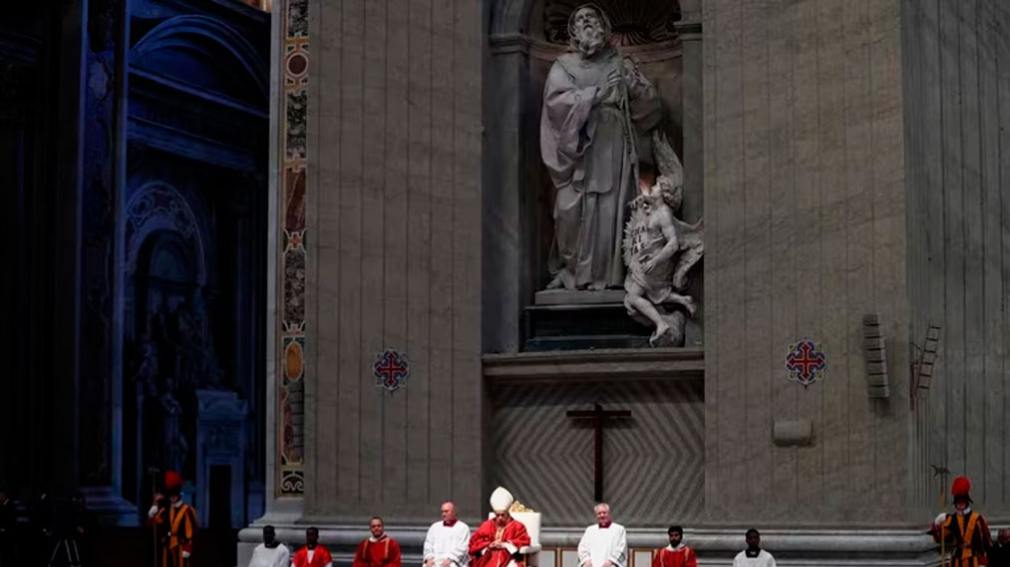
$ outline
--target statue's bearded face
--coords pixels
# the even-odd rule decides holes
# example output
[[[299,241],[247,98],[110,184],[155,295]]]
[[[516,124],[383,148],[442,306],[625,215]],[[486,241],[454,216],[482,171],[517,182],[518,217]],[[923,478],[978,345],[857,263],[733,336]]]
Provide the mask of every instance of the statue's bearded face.
[[[586,56],[590,56],[597,52],[606,42],[606,32],[602,19],[595,9],[586,7],[579,10],[574,16],[573,37],[580,51]]]

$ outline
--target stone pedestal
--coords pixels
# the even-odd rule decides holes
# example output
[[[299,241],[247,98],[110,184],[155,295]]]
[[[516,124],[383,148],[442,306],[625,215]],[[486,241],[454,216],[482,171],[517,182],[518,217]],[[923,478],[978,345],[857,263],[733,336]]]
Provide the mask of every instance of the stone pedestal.
[[[622,289],[609,289],[596,291],[582,290],[577,291],[561,289],[541,290],[534,294],[534,304],[539,306],[546,305],[590,305],[622,303],[626,292]]]
[[[622,289],[595,290],[541,290],[534,294],[534,305],[524,308],[525,351],[540,351],[615,348],[648,348],[652,327],[642,325],[631,318],[624,304],[626,292]],[[697,346],[701,343],[699,326],[689,318],[685,346]]]
[[[526,338],[525,350],[532,351],[568,350],[610,348],[647,348],[651,329],[637,323],[629,317],[622,301],[616,302],[535,305],[524,308]]]
[[[524,308],[525,338],[525,351],[539,351],[614,348],[647,348],[650,329],[638,324],[629,317],[623,303],[625,291],[621,289],[609,289],[597,291],[555,289],[538,291],[534,295],[534,305]]]

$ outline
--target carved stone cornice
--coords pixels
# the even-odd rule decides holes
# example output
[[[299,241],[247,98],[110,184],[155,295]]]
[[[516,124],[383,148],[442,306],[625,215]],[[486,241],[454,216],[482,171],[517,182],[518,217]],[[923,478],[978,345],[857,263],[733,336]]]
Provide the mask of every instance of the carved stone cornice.
[[[682,41],[698,41],[702,39],[703,32],[702,29],[702,22],[698,20],[686,20],[684,21],[679,21],[674,23],[674,27]]]
[[[495,34],[490,36],[489,40],[491,53],[496,55],[500,54],[517,53],[528,54],[532,40],[528,35],[517,33],[509,33],[505,34]]]
[[[704,372],[704,348],[650,348],[646,349],[601,349],[574,351],[531,352],[511,354],[489,354],[483,356],[483,376],[492,384],[521,383],[559,383],[571,381],[585,382],[590,381],[663,380],[702,379]]]

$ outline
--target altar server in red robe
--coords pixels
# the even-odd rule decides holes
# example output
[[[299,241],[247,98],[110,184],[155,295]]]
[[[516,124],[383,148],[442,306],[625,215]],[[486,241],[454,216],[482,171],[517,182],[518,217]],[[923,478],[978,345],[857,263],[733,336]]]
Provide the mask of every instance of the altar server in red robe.
[[[670,527],[668,531],[669,541],[669,545],[662,549],[656,551],[652,562],[652,567],[697,567],[697,560],[694,550],[683,543],[683,527],[675,525]]]
[[[323,545],[318,543],[319,536],[318,529],[314,527],[311,527],[306,530],[306,545],[297,551],[292,560],[292,567],[333,567],[333,563],[331,555],[328,549]]]
[[[401,567],[401,550],[399,544],[384,532],[384,523],[381,517],[376,516],[371,518],[369,528],[372,535],[360,543],[356,552],[353,563],[353,567]]]
[[[515,498],[507,490],[499,486],[491,495],[490,501],[494,517],[483,522],[470,539],[469,553],[473,559],[470,563],[471,567],[516,567],[515,557],[519,549],[530,544],[530,538],[524,525],[510,516],[509,510]]]

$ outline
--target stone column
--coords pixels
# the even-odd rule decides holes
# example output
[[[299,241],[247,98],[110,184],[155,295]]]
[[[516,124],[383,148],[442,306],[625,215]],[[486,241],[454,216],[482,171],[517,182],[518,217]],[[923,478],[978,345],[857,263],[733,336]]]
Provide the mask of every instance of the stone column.
[[[56,110],[55,122],[58,160],[51,175],[56,179],[55,202],[59,207],[50,215],[46,212],[56,238],[44,241],[51,257],[46,262],[59,267],[60,273],[46,273],[47,280],[42,294],[49,294],[51,305],[43,309],[62,323],[51,329],[50,342],[47,346],[51,353],[60,353],[42,367],[49,371],[50,390],[45,393],[49,403],[45,407],[54,417],[47,434],[38,435],[44,444],[48,441],[44,456],[31,463],[34,478],[48,479],[48,491],[57,497],[68,497],[77,489],[80,476],[79,430],[81,295],[81,242],[84,148],[83,98],[85,89],[86,35],[86,6],[79,3],[60,7],[59,85],[62,93]]]
[[[289,106],[304,119],[305,109],[296,107],[299,90],[307,85],[307,76],[296,76],[289,68],[294,58],[307,56],[308,40],[304,21],[307,5],[304,0],[278,0],[274,4],[271,32],[271,67],[274,71],[270,79],[270,121],[267,212],[267,242],[265,295],[268,303],[265,328],[266,358],[265,362],[266,386],[264,401],[265,436],[264,515],[256,524],[290,521],[301,516],[303,505],[302,494],[284,491],[280,456],[284,418],[279,399],[281,390],[285,388],[284,294],[285,290],[285,230],[301,228],[303,236],[305,227],[289,226],[284,215],[287,195],[292,194],[298,181],[304,182],[304,155],[288,152],[291,141],[285,129],[288,123],[285,119]],[[299,411],[297,417],[300,426],[304,414]],[[244,552],[251,553],[252,546],[246,546]],[[286,88],[286,81],[291,81],[295,85]]]
[[[134,425],[123,422],[125,405],[134,403],[123,398],[124,376],[131,370],[124,345],[127,329],[124,314],[126,310],[125,264],[125,212],[127,187],[128,105],[130,32],[129,1],[116,5],[114,16],[115,37],[108,38],[112,52],[105,57],[112,60],[113,86],[109,94],[113,99],[109,120],[113,133],[109,149],[109,163],[111,184],[110,255],[110,300],[111,320],[107,333],[109,344],[109,367],[106,378],[109,382],[110,428],[108,439],[111,448],[109,478],[107,484],[83,488],[90,507],[119,525],[137,524],[136,504],[125,495],[124,470],[125,432]]]
[[[683,217],[688,222],[695,222],[702,216],[704,175],[703,151],[703,92],[702,74],[703,70],[702,47],[702,25],[700,21],[681,21],[674,24],[682,40],[683,63],[682,94],[683,102],[683,142],[684,190]]]
[[[490,37],[490,55],[487,62],[488,72],[495,81],[485,81],[485,141],[487,149],[483,166],[483,286],[482,309],[484,321],[482,339],[484,352],[517,352],[520,348],[523,301],[530,293],[531,280],[526,256],[534,230],[530,225],[536,219],[527,213],[528,203],[523,185],[527,175],[527,142],[532,134],[523,123],[530,81],[529,74],[529,38],[521,34],[499,34]]]
[[[703,77],[703,63],[702,22],[692,13],[685,13],[683,19],[675,24],[682,43],[682,107],[684,190],[682,216],[685,221],[693,223],[703,217],[704,176]],[[704,307],[688,322],[685,331],[685,346],[700,346],[703,342]],[[700,270],[696,270],[697,275],[691,284],[689,292],[699,304],[704,304],[703,288]]]

